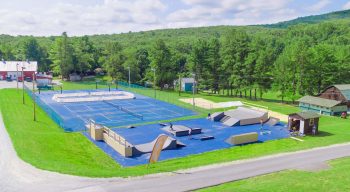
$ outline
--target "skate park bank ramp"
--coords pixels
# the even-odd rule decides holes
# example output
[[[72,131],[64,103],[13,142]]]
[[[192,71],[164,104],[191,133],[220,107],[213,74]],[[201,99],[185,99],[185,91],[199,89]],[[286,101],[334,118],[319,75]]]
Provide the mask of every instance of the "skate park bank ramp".
[[[125,157],[132,157],[152,152],[154,146],[157,140],[160,135],[152,141],[148,143],[138,144],[139,145],[134,145],[129,142],[123,137],[110,129],[104,126],[97,124],[93,122],[90,122],[87,126],[89,130],[88,131],[91,138],[96,141],[103,141],[116,151],[121,155]],[[185,146],[183,143],[179,142],[175,139],[170,137],[169,136],[163,146],[163,150],[167,150],[174,149]]]
[[[211,118],[214,121],[219,121],[225,125],[228,126],[237,126],[257,124],[261,121],[266,122],[268,119],[268,113],[264,111],[260,111],[253,109],[242,107],[238,107],[237,109],[221,112],[214,113]]]
[[[253,143],[258,141],[258,133],[256,132],[249,132],[251,133],[246,133],[237,135],[233,135],[231,136],[227,139],[224,141],[232,145],[239,145],[244,144]]]
[[[151,142],[143,144],[135,145],[133,147],[132,156],[135,156],[140,155],[146,153],[151,153],[155,144],[157,140],[161,135],[158,136],[158,137]],[[170,137],[169,136],[167,140],[164,144],[162,150],[167,150],[176,149],[180,147],[184,147],[186,145],[182,143],[177,141],[176,139]]]
[[[270,126],[274,126],[280,122],[280,119],[274,117],[270,117],[267,122],[263,123]]]
[[[203,131],[202,130],[201,128],[192,128],[182,125],[177,125],[169,126],[169,125],[161,129],[177,137],[193,135],[199,134]]]

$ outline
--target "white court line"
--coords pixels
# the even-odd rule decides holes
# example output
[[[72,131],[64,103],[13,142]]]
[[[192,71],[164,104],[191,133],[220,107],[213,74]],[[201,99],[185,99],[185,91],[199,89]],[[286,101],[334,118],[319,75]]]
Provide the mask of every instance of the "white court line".
[[[75,117],[76,116],[81,120],[86,123],[88,122],[88,119],[84,118],[77,113],[71,110],[65,105],[63,106],[69,110],[67,111],[69,111],[74,115],[75,113]]]

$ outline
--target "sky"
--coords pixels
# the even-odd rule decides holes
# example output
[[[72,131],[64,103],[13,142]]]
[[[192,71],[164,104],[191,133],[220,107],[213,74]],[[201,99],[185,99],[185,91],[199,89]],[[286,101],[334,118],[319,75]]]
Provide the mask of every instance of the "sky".
[[[314,15],[341,10],[350,9],[350,0],[0,0],[0,34],[45,36],[58,35],[65,31],[71,36],[76,36],[98,34],[106,34],[119,33],[133,31],[133,32],[157,29],[210,26],[221,25],[236,25],[269,24],[292,19],[303,16]]]

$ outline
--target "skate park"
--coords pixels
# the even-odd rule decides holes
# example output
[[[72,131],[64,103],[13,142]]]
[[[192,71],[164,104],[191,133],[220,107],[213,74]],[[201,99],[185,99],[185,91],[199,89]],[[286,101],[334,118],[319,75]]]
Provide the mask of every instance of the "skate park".
[[[272,117],[269,118],[266,112],[241,107],[236,109],[231,110],[214,114],[211,118],[201,118],[163,123],[158,123],[120,128],[108,128],[104,126],[92,123],[86,127],[90,127],[88,132],[84,133],[87,138],[115,160],[121,165],[126,167],[138,165],[147,163],[156,140],[161,135],[167,135],[168,139],[164,145],[160,157],[160,161],[192,155],[227,148],[263,142],[271,140],[286,138],[290,136],[289,132],[284,124],[277,119]],[[222,118],[227,118],[236,114],[242,114],[234,119],[239,121],[231,126],[226,125],[217,117],[221,113]],[[259,124],[262,119],[263,124]],[[100,132],[98,135],[95,131]]]

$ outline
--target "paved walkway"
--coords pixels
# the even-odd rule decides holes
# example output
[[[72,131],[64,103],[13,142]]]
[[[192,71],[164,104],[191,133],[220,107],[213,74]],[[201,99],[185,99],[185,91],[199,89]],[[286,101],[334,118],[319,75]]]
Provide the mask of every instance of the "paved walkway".
[[[39,192],[58,192],[65,191],[84,192],[147,191],[165,191],[169,192],[176,191],[187,191],[217,185],[223,183],[247,178],[288,169],[316,170],[328,167],[325,161],[350,156],[350,143],[336,145],[308,150],[291,153],[287,153],[247,160],[238,161],[227,163],[202,167],[169,173],[151,175],[143,177],[139,177],[126,179],[122,178],[98,179],[72,176],[40,170],[22,161],[17,155],[3,123],[1,115],[0,116],[0,191],[9,192],[30,192],[34,191]]]

